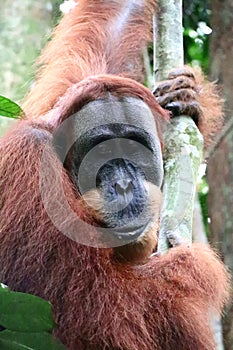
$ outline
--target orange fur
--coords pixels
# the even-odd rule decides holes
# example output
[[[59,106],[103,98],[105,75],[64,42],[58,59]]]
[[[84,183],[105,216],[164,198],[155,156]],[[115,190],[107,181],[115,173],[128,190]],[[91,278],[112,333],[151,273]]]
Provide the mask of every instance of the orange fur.
[[[155,9],[156,0],[138,1],[123,1],[113,0],[109,1],[83,0],[79,0],[76,7],[69,14],[65,15],[63,19],[54,32],[53,39],[48,45],[38,62],[40,67],[37,80],[35,86],[24,103],[23,108],[27,115],[36,117],[47,112],[52,109],[60,96],[64,95],[67,89],[82,80],[91,75],[108,74],[114,74],[138,80],[142,79],[142,66],[141,62],[142,50],[151,39],[151,32],[152,14]],[[125,22],[123,20],[126,13],[128,3],[131,8]],[[122,27],[117,32],[117,25],[122,17]]]
[[[221,313],[228,296],[229,284],[228,274],[220,260],[210,248],[195,244],[190,248],[183,246],[172,249],[164,256],[153,257],[143,265],[132,266],[115,261],[113,249],[96,249],[79,244],[61,233],[54,225],[49,217],[41,198],[40,183],[40,166],[44,148],[48,147],[48,166],[45,186],[47,190],[46,204],[54,211],[53,203],[57,203],[59,209],[55,214],[65,228],[75,226],[73,219],[64,213],[60,200],[59,173],[62,173],[62,185],[68,203],[77,216],[91,223],[90,216],[76,192],[53,147],[52,132],[65,118],[93,99],[100,99],[109,94],[120,96],[134,96],[144,100],[152,110],[158,126],[167,114],[159,107],[150,91],[132,79],[141,80],[141,52],[150,37],[149,23],[155,1],[146,1],[146,7],[140,6],[144,0],[119,1],[115,0],[79,0],[75,9],[65,16],[56,30],[53,38],[39,61],[42,66],[36,85],[23,105],[28,119],[20,121],[0,142],[0,280],[13,289],[38,295],[49,300],[53,305],[56,324],[55,335],[71,350],[175,350],[214,350],[215,346],[209,323],[209,312]],[[80,227],[82,234],[91,238],[99,235],[94,226],[89,226],[88,232],[85,225]],[[127,5],[131,5],[125,17]]]
[[[193,70],[198,88],[197,100],[200,104],[201,108],[202,108],[203,116],[200,121],[199,127],[204,137],[205,143],[208,146],[211,142],[218,131],[222,128],[223,122],[223,101],[219,97],[218,87],[215,83],[207,81],[203,75],[200,69],[193,69]]]

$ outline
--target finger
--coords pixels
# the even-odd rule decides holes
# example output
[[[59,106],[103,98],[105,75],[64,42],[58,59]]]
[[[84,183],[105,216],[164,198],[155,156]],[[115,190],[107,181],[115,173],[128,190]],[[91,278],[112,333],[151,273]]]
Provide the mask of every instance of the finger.
[[[173,117],[177,117],[183,115],[189,116],[193,119],[197,126],[199,122],[199,121],[203,114],[202,110],[198,102],[194,101],[188,103],[186,102],[175,101],[177,102],[172,102],[163,107],[165,108],[165,109],[170,111],[171,112]]]
[[[194,90],[190,89],[179,89],[181,90],[176,90],[168,93],[162,96],[156,97],[157,102],[163,107],[169,103],[175,101],[189,102],[193,100],[195,101],[197,97],[197,93]]]
[[[190,69],[186,67],[183,67],[175,69],[170,72],[169,71],[168,79],[174,79],[180,76],[185,76],[194,80],[195,82],[195,77],[193,71]]]
[[[153,92],[153,93],[155,97],[160,96],[161,92],[165,93],[166,92],[170,91],[172,83],[170,83],[172,82],[167,80],[165,81],[159,82],[157,86],[155,88]]]
[[[158,97],[165,94],[170,92],[173,91],[181,89],[192,89],[194,90],[196,86],[194,81],[188,77],[180,76],[175,79],[171,80],[167,80],[163,82],[159,83],[159,84],[155,89],[153,93],[156,96],[154,97]]]

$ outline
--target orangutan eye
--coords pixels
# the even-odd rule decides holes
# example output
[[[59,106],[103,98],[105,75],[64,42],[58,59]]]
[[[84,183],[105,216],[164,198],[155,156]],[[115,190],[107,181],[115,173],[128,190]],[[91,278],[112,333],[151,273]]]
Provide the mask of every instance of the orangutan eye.
[[[209,323],[219,321],[224,304],[228,298],[230,283],[227,271],[210,247],[200,243],[192,245],[178,235],[192,230],[186,219],[191,213],[192,202],[188,187],[195,188],[194,178],[186,142],[191,141],[191,151],[196,149],[196,139],[185,120],[190,116],[197,124],[201,115],[201,130],[210,137],[221,123],[220,101],[212,85],[203,84],[199,71],[196,79],[189,68],[179,68],[156,87],[155,96],[142,83],[146,77],[143,57],[152,38],[152,22],[160,2],[156,0],[64,0],[61,9],[65,14],[39,61],[42,69],[23,106],[26,117],[14,124],[13,130],[0,138],[0,349],[32,349],[34,337],[18,332],[10,332],[4,329],[17,326],[13,320],[24,316],[20,308],[10,314],[11,306],[26,296],[12,291],[35,294],[47,302],[30,295],[33,304],[42,306],[36,320],[32,317],[30,332],[50,331],[50,301],[56,325],[54,332],[35,335],[36,349],[107,350],[215,350],[215,335]],[[172,110],[171,116],[182,115],[181,124],[168,139],[174,150],[167,152],[166,135],[161,132],[169,125],[167,109]],[[171,37],[168,42],[169,64],[177,66],[177,59],[172,63],[171,48],[178,42]],[[188,137],[179,140],[181,151],[173,146],[183,127]],[[162,6],[157,13],[161,18],[167,6],[172,18],[176,5]],[[0,95],[0,111],[14,112]],[[176,153],[181,156],[178,162],[179,171],[171,170],[176,162]],[[2,283],[8,285],[12,292],[2,293]],[[17,336],[22,346],[14,346]],[[62,343],[55,345],[54,334]],[[5,1],[4,8],[10,7],[11,1]],[[167,170],[164,177],[163,158]],[[161,73],[169,67],[159,67]],[[175,246],[168,251],[169,243]],[[150,255],[159,248],[156,256]],[[161,214],[161,206],[167,207]],[[167,153],[172,160],[167,162]],[[25,2],[18,0],[22,7]],[[175,25],[180,23],[176,17]],[[183,189],[181,183],[187,184]]]

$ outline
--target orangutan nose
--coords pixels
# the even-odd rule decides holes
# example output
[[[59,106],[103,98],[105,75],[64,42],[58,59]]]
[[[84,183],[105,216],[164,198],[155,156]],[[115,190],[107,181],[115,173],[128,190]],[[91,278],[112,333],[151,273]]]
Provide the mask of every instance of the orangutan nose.
[[[133,189],[133,185],[131,180],[129,179],[122,179],[118,181],[117,181],[115,185],[116,190],[118,194],[123,196],[124,195],[132,193]]]

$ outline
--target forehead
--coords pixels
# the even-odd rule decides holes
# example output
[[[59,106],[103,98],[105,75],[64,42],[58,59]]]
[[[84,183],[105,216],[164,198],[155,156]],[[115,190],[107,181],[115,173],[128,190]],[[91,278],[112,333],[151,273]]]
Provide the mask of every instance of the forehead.
[[[130,125],[143,130],[147,133],[156,135],[157,133],[156,125],[154,117],[150,109],[142,100],[132,97],[117,98],[111,95],[107,98],[93,101],[84,106],[83,108],[72,116],[73,122],[73,129],[77,138],[93,129],[103,125],[120,124]]]

